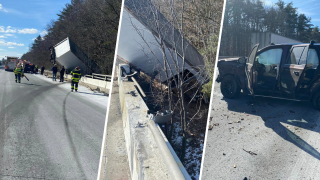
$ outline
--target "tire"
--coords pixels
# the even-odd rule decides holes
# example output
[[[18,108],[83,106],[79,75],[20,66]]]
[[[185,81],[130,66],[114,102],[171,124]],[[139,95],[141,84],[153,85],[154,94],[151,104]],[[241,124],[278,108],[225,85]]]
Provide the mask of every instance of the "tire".
[[[233,99],[239,96],[241,89],[239,85],[234,77],[229,75],[229,76],[224,77],[221,82],[221,87],[220,85],[221,92],[225,98]]]
[[[320,92],[319,92],[315,93],[315,94],[312,99],[312,103],[315,109],[320,110]]]

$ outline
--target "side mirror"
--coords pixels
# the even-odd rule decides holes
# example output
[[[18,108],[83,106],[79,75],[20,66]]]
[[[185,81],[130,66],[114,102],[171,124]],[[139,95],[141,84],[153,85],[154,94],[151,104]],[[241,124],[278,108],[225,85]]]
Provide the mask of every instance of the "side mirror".
[[[239,63],[241,64],[245,64],[246,62],[246,58],[244,57],[240,57],[238,60]]]

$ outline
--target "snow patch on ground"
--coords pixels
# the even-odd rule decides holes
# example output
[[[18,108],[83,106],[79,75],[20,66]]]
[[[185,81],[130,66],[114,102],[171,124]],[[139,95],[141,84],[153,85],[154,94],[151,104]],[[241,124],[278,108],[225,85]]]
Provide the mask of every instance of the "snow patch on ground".
[[[183,164],[186,169],[193,180],[199,180],[199,176],[203,151],[203,143],[203,138],[193,138],[191,142],[188,142],[188,139],[187,142],[186,149],[185,160]],[[180,154],[182,143],[182,134],[181,129],[180,122],[174,122],[173,125],[174,125],[174,129],[172,139],[172,145],[178,155]],[[201,134],[201,137],[204,137],[204,134]],[[202,143],[196,143],[198,142],[202,142]],[[177,119],[176,116],[175,119]]]

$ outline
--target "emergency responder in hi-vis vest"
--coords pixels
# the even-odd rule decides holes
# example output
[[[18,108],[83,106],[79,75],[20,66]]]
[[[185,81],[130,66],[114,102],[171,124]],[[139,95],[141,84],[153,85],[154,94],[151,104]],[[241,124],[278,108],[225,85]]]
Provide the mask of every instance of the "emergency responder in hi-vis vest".
[[[17,79],[20,84],[21,82],[21,77],[23,73],[23,69],[21,65],[20,64],[16,64],[18,65],[16,66],[14,71],[15,77],[15,81],[17,84]]]
[[[74,88],[77,93],[78,88],[78,84],[81,77],[81,73],[79,67],[77,67],[72,71],[71,72],[72,77],[71,86],[71,92],[73,92]]]

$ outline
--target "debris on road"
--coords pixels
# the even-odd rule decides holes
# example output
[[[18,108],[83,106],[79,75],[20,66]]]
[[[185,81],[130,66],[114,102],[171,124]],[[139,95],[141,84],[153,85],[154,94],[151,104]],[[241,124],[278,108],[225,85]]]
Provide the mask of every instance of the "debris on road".
[[[252,155],[257,155],[257,154],[251,151],[246,151],[248,150],[243,149],[244,151]]]
[[[209,130],[212,130],[213,128],[213,126],[219,126],[219,123],[214,123],[213,125],[209,125]]]
[[[239,131],[240,131],[245,128],[243,127],[245,126],[241,127],[240,126]]]
[[[236,165],[234,165],[234,168],[236,168]]]

